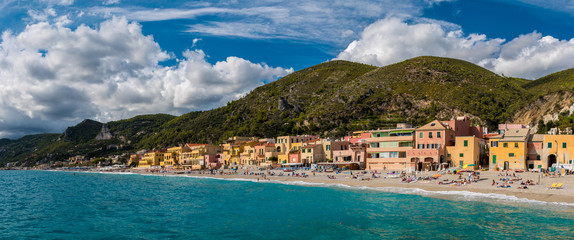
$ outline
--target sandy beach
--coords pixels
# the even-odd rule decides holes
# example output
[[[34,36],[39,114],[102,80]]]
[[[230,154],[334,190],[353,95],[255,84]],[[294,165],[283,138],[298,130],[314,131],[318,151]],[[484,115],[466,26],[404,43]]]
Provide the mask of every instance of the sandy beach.
[[[239,170],[235,171],[223,170],[213,174],[208,171],[176,172],[167,171],[156,173],[152,173],[139,169],[131,169],[130,172],[138,174],[169,175],[184,175],[192,177],[206,177],[224,179],[244,179],[256,182],[272,181],[288,184],[298,184],[305,183],[318,185],[322,184],[333,185],[338,184],[352,188],[360,188],[387,189],[391,192],[426,195],[433,197],[450,196],[468,197],[470,193],[479,193],[482,197],[487,196],[494,199],[506,200],[517,199],[524,199],[554,203],[563,203],[574,204],[574,175],[568,175],[559,177],[545,176],[541,173],[526,172],[522,173],[506,172],[493,172],[487,171],[479,172],[479,179],[471,175],[472,182],[468,183],[450,183],[455,181],[462,182],[462,179],[469,179],[469,173],[465,172],[455,174],[442,172],[441,176],[436,179],[431,178],[436,172],[420,172],[415,176],[410,174],[410,179],[423,179],[407,183],[408,176],[402,176],[388,172],[376,172],[377,179],[372,177],[374,172],[366,171],[320,172],[314,172],[307,170],[298,170],[294,172],[284,172],[280,170]],[[554,183],[562,183],[562,187],[558,189],[548,188]],[[535,185],[527,185],[526,189],[519,188],[528,180],[532,181]],[[497,187],[506,182],[511,187],[505,188]]]

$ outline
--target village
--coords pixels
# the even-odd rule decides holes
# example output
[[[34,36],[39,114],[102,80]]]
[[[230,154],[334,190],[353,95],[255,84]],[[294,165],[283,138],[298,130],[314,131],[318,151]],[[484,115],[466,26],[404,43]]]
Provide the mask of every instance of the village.
[[[574,154],[574,135],[536,134],[527,126],[519,124],[500,124],[496,133],[487,133],[487,127],[471,126],[469,117],[464,116],[445,121],[435,120],[415,129],[409,124],[397,124],[395,129],[381,129],[355,132],[350,136],[339,139],[324,139],[314,135],[280,136],[276,138],[234,137],[227,139],[226,143],[218,145],[191,143],[165,149],[141,150],[130,155],[128,165],[141,169],[190,170],[295,168],[305,167],[358,170],[383,170],[407,172],[420,171],[435,171],[455,168],[469,170],[510,170],[518,172],[530,171],[541,172],[561,170],[563,173],[572,170]],[[70,165],[82,161],[83,156],[74,156],[65,164]]]

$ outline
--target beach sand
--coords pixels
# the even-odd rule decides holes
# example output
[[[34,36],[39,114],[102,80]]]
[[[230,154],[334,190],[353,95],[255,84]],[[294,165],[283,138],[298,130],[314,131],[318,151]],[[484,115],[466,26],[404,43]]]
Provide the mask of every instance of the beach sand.
[[[248,179],[254,181],[276,181],[288,184],[302,183],[317,184],[339,184],[354,188],[366,187],[378,189],[393,188],[401,189],[404,191],[393,191],[398,192],[421,194],[427,192],[443,194],[431,194],[432,197],[459,195],[466,192],[488,194],[495,198],[508,199],[514,197],[520,199],[526,199],[546,202],[574,204],[574,175],[569,175],[558,177],[545,176],[540,173],[533,173],[529,172],[521,173],[508,172],[509,176],[515,175],[523,180],[510,184],[511,188],[499,188],[492,184],[493,180],[497,183],[502,183],[501,178],[506,178],[503,172],[481,171],[479,181],[463,185],[449,185],[439,184],[439,182],[448,182],[459,179],[459,175],[445,174],[435,180],[413,182],[409,183],[403,182],[401,177],[383,172],[378,172],[379,178],[372,179],[372,171],[356,171],[344,171],[340,173],[332,172],[314,172],[298,170],[294,172],[300,174],[305,173],[308,177],[289,176],[281,170],[271,170],[275,175],[271,176],[268,171],[249,170],[248,175],[246,170],[239,170],[234,174],[229,170],[224,170],[222,174],[209,174],[209,171],[185,173],[183,175],[195,177],[207,177],[223,179]],[[170,175],[182,175],[174,172],[150,173],[140,169],[131,169],[130,172],[141,174]],[[526,189],[519,189],[520,181],[532,180],[537,185],[531,185]],[[438,173],[436,172],[419,172],[416,177],[429,177]],[[562,183],[562,189],[551,189],[547,187],[555,183]],[[462,172],[461,178],[468,178],[468,173]],[[254,173],[267,175],[265,179],[262,175],[250,175]],[[351,178],[351,172],[358,178],[356,179]],[[335,176],[334,180],[327,176]],[[284,176],[278,176],[281,172]],[[372,180],[360,180],[369,178]]]

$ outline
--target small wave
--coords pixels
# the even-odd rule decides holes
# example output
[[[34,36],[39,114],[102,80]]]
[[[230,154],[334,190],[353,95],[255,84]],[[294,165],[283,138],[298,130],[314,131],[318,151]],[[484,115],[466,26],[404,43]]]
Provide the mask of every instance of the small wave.
[[[439,197],[454,200],[470,201],[485,202],[489,203],[493,202],[500,203],[520,203],[542,205],[550,205],[574,207],[574,203],[556,202],[549,202],[517,197],[516,196],[497,193],[483,193],[467,191],[431,191],[418,188],[386,187],[355,186],[338,183],[330,183],[298,181],[289,181],[272,180],[268,181],[259,181],[263,183],[274,183],[288,185],[292,185],[312,187],[331,187],[355,190],[363,190],[378,191],[382,192],[403,194],[416,195],[427,197]],[[237,181],[244,181],[259,182],[255,179],[233,178],[201,177],[196,178],[208,178],[220,180]]]

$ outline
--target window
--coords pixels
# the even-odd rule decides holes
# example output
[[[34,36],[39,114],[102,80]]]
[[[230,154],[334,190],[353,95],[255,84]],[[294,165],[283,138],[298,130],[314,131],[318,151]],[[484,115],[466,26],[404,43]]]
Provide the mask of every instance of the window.
[[[437,132],[437,138],[441,138],[441,132]]]
[[[518,143],[515,143],[514,146],[516,148],[518,148]]]
[[[541,160],[541,156],[539,155],[538,154],[536,160]]]
[[[447,158],[451,158],[451,154],[447,154]]]
[[[508,147],[508,143],[503,143],[503,147],[506,148]]]
[[[429,132],[428,135],[429,138],[433,138],[432,133],[433,132]]]
[[[468,140],[464,140],[464,147],[467,147],[468,145]]]
[[[491,143],[491,147],[498,147],[498,141],[492,141]]]
[[[562,144],[562,148],[566,148],[567,146],[566,142],[563,142]]]
[[[534,168],[534,164],[529,164],[528,167],[529,169],[533,169]]]
[[[390,152],[389,155],[390,158],[397,158],[398,156],[398,152]]]
[[[493,155],[492,160],[493,164],[497,163],[496,162],[496,155]]]
[[[547,148],[552,148],[552,143],[550,142],[547,143]]]
[[[406,152],[399,152],[399,153],[398,157],[401,158],[406,158]]]
[[[514,157],[514,153],[509,153],[509,157]]]
[[[464,157],[464,153],[460,153],[459,156],[460,157],[462,157],[460,158]]]
[[[463,166],[464,165],[464,161],[459,161],[459,166]]]
[[[422,131],[419,135],[419,138],[423,138],[423,134]]]
[[[327,150],[331,150],[331,146],[329,145],[327,145],[326,148]]]

